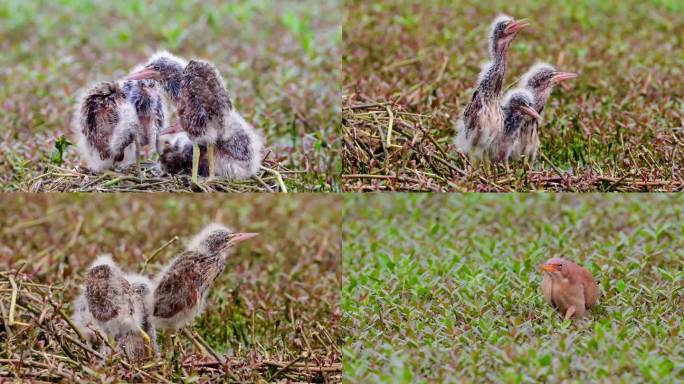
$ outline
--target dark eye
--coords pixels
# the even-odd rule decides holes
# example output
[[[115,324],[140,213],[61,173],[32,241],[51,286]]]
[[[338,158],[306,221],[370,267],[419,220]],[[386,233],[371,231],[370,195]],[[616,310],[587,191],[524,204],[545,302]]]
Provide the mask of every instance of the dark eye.
[[[159,71],[160,70],[160,66],[156,65],[154,66],[154,70]]]

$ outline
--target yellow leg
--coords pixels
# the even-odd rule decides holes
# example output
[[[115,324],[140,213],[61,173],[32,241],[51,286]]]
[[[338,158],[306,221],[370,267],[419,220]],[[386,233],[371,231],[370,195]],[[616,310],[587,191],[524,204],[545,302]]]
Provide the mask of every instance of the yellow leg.
[[[139,328],[139,332],[144,341],[146,348],[146,349],[148,356],[152,356],[154,354],[152,346],[152,342],[148,334],[141,328]]]
[[[197,143],[193,143],[193,156],[192,173],[191,177],[192,183],[197,184],[198,180],[198,172],[200,153],[200,149],[198,144]]]
[[[215,176],[215,156],[214,154],[215,146],[212,142],[212,144],[208,144],[207,153],[207,154],[209,161],[209,177],[212,178]]]

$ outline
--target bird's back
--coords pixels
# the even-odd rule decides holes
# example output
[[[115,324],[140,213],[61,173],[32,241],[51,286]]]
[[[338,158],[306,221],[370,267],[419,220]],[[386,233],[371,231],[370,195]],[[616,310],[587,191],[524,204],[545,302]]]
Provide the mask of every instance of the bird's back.
[[[178,112],[182,128],[193,138],[205,135],[210,121],[215,121],[218,127],[223,127],[225,116],[233,107],[227,91],[217,70],[212,64],[203,61],[191,60],[182,73]]]
[[[87,92],[84,97],[81,105],[80,116],[80,126],[81,132],[86,138],[89,144],[96,149],[99,155],[102,160],[112,157],[110,146],[111,137],[120,119],[119,109],[116,100],[122,91],[115,83],[104,82],[96,85]]]
[[[589,308],[597,303],[599,294],[597,286],[591,274],[588,270],[581,266],[577,264],[572,262],[568,262],[568,267],[572,268],[573,272],[572,275],[576,277],[577,281],[573,281],[573,283],[582,285],[584,294],[585,308]]]

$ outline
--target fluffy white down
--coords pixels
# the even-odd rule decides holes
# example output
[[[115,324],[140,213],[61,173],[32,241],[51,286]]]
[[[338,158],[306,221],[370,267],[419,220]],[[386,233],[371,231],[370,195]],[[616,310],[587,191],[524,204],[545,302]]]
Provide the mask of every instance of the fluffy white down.
[[[87,139],[83,132],[80,116],[80,110],[74,113],[72,125],[74,133],[77,138],[77,145],[79,154],[89,170],[96,172],[100,172],[114,168],[114,157],[102,159],[97,151],[93,146],[89,144]],[[129,103],[123,103],[119,107],[120,118],[112,136],[119,139],[130,134],[128,132],[138,132],[139,122],[134,106]],[[125,149],[123,161],[116,164],[117,167],[124,168],[135,163],[135,148],[133,143]],[[80,109],[85,97],[85,91],[79,97],[78,109]],[[110,149],[115,148],[118,144],[116,140],[110,140]]]
[[[490,27],[490,32],[488,42],[489,40],[489,51],[493,56],[494,49],[494,45],[493,47],[494,41],[493,36],[497,25],[502,22],[509,21],[513,20],[513,18],[507,15],[503,14],[501,14],[493,21]]]
[[[188,61],[184,59],[173,54],[166,50],[158,50],[150,56],[150,57],[147,61],[143,66],[147,65],[156,60],[162,57],[165,57],[171,60],[173,60],[177,62],[183,67],[187,66]]]
[[[97,339],[94,331],[101,331],[97,325],[88,308],[88,305],[84,295],[83,288],[80,294],[74,302],[73,307],[72,319],[74,324],[85,339],[93,344]]]
[[[148,313],[152,313],[153,303],[153,298],[152,291],[154,287],[152,280],[145,276],[138,274],[133,273],[129,273],[124,276],[129,283],[134,286],[134,290],[136,285],[143,285],[147,287],[145,295],[143,297],[143,302],[138,304],[144,305]],[[136,312],[140,312],[142,318],[143,308],[136,308]]]
[[[242,116],[233,108],[230,113],[230,117],[227,121],[227,127],[226,131],[229,136],[241,131],[249,137],[250,157],[248,161],[238,161],[233,159],[225,158],[216,162],[216,174],[235,179],[245,179],[251,177],[256,174],[260,167],[263,155],[263,139],[253,126],[246,122]]]

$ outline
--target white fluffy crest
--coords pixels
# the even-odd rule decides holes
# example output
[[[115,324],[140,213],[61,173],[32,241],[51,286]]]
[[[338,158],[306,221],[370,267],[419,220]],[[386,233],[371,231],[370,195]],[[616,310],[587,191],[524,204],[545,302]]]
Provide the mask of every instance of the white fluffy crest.
[[[200,232],[193,237],[187,246],[187,250],[193,250],[198,251],[202,253],[206,251],[202,243],[210,234],[216,231],[225,231],[232,232],[229,228],[221,224],[217,223],[211,223],[203,228]]]
[[[535,64],[524,74],[519,83],[520,86],[527,87],[532,77],[537,73],[544,70],[556,71],[556,69],[553,65],[543,62],[539,62]]]
[[[186,60],[171,53],[166,50],[158,50],[150,56],[150,57],[147,61],[146,65],[159,58],[164,57],[178,62],[184,67],[188,64],[187,60]]]
[[[115,270],[119,272],[121,272],[121,271],[117,264],[115,263],[110,254],[102,254],[95,259],[91,265],[89,269],[91,269],[97,266],[102,265],[106,265]]]
[[[534,104],[534,95],[529,90],[522,88],[514,88],[507,92],[502,99],[501,104],[503,106],[507,105],[512,97],[517,95],[521,95],[528,100],[529,104]]]

